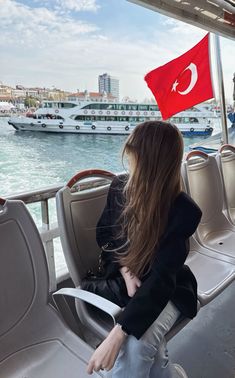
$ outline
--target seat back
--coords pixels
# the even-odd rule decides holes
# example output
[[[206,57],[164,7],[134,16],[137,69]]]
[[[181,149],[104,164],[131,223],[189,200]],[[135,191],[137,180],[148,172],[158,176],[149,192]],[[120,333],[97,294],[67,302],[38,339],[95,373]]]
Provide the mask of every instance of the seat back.
[[[185,171],[187,190],[192,197],[202,210],[202,218],[197,230],[198,237],[203,240],[211,232],[226,229],[229,223],[223,212],[224,203],[223,200],[223,189],[221,176],[216,161],[215,157],[208,155],[201,151],[191,151],[187,156],[186,161],[182,164]]]
[[[61,231],[61,241],[66,261],[70,274],[75,286],[79,286],[82,280],[91,269],[94,273],[98,271],[98,262],[100,253],[100,249],[96,242],[96,225],[101,215],[105,205],[110,182],[114,176],[111,172],[93,170],[91,171],[83,171],[70,180],[71,181],[56,194],[56,199],[58,223]],[[102,186],[81,190],[81,186],[73,187],[81,180],[89,177],[98,177],[102,179]]]
[[[31,317],[32,313],[36,314],[40,314],[42,307],[48,302],[49,284],[49,279],[46,259],[41,239],[33,220],[22,201],[12,201],[0,201],[0,257],[1,261],[0,266],[0,286],[1,290],[0,301],[0,345],[4,345],[4,348],[0,348],[0,360],[11,351],[11,353],[19,347],[20,339],[14,339],[14,345],[5,345],[4,341],[13,331],[17,333],[17,328],[22,327],[23,320]],[[24,329],[21,336],[23,337],[24,330],[27,334],[28,331]],[[32,251],[37,251],[37,253],[32,253]]]
[[[233,224],[235,224],[235,147],[231,145],[226,144],[221,147],[220,151],[217,155],[218,163],[221,169],[224,186],[225,197],[226,203],[226,208],[230,219]]]

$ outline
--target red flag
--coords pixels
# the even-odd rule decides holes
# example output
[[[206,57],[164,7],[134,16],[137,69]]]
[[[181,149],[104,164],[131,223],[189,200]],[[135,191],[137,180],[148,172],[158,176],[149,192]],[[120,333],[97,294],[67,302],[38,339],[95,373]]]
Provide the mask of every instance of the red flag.
[[[145,76],[145,80],[148,86],[151,90],[159,106],[163,119],[166,119],[177,113],[213,97],[213,92],[210,71],[209,46],[209,32],[200,42],[191,49],[177,58],[151,71]]]

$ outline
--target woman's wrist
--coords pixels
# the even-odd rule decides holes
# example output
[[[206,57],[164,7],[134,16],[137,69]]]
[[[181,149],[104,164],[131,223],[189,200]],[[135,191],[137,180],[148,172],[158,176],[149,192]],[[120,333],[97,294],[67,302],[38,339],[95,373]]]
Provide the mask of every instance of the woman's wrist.
[[[122,328],[122,327],[120,324],[116,324],[112,330],[111,333],[121,341],[123,342],[126,338],[128,335]]]
[[[120,270],[121,273],[123,277],[124,279],[127,274],[128,276],[129,271],[127,267],[123,266],[125,267],[121,267]]]

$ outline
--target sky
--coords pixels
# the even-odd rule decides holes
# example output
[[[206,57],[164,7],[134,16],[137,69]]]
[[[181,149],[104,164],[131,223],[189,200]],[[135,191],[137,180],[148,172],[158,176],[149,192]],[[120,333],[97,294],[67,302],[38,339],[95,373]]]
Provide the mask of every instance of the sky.
[[[174,20],[124,0],[0,0],[0,82],[13,86],[20,84],[30,88],[35,86],[51,88],[55,87],[74,92],[78,90],[98,91],[98,75],[106,72],[120,79],[120,98],[128,97],[134,100],[143,101],[146,97],[151,99],[152,95],[144,80],[145,74],[151,70],[170,61],[188,50],[201,40],[207,32],[182,22]],[[233,54],[235,42],[228,39],[220,38],[225,90],[225,95],[228,101],[232,103],[233,84],[232,80],[235,70]]]

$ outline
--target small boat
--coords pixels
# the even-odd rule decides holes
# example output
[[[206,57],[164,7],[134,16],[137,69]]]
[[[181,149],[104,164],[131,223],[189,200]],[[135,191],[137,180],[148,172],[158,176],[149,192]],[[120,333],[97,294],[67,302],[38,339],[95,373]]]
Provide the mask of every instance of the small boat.
[[[93,134],[129,134],[134,128],[139,123],[150,120],[158,120],[162,119],[158,106],[156,104],[136,103],[125,102],[121,103],[106,102],[76,101],[44,101],[39,109],[29,116],[19,117],[11,117],[8,122],[11,125],[17,130],[22,131],[36,131],[66,133]],[[200,135],[203,136],[210,136],[213,131],[213,126],[211,118],[213,118],[213,113],[200,106],[194,106],[194,107],[175,115],[168,120],[176,125],[183,135],[190,136]]]
[[[222,132],[217,132],[219,133],[214,134],[208,141],[199,143],[198,142],[191,145],[189,147],[190,150],[199,150],[208,154],[217,152],[220,148],[222,143]],[[228,128],[228,134],[229,142],[234,145],[235,145],[235,123],[231,123],[233,124],[229,127]]]

